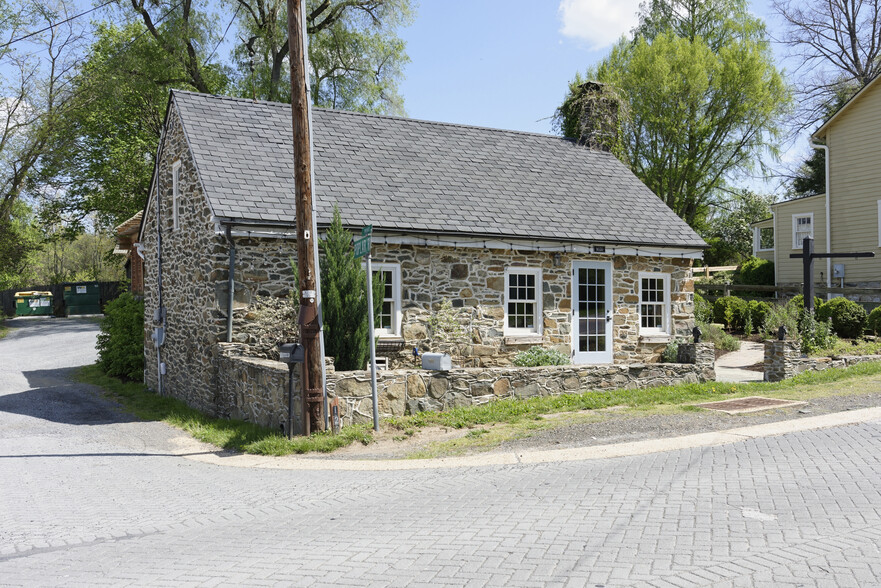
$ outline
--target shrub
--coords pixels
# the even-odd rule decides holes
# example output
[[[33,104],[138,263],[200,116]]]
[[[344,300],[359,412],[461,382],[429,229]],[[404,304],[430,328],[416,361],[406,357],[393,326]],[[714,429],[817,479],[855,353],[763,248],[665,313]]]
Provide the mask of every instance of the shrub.
[[[695,320],[705,323],[713,322],[713,305],[699,294],[695,293],[694,296],[694,312]]]
[[[876,335],[881,335],[881,305],[871,311],[868,315],[867,325],[870,330]]]
[[[667,345],[661,355],[659,361],[663,363],[676,363],[678,358],[678,348],[679,346],[677,342],[671,342],[667,344]]]
[[[816,312],[817,320],[821,322],[830,321],[833,330],[838,336],[848,338],[858,338],[863,334],[867,321],[867,314],[865,310],[860,304],[839,296],[819,306]]]
[[[804,306],[804,298],[802,294],[798,294],[791,299],[789,303],[798,306],[799,310],[803,310]],[[815,295],[814,300],[814,307],[815,311],[824,304],[823,299]]]
[[[815,352],[833,347],[836,342],[836,338],[832,333],[831,327],[829,321],[818,321],[811,313],[806,313],[800,322],[801,350],[803,354],[810,354]]]
[[[785,326],[790,337],[798,337],[799,327],[799,316],[803,311],[801,300],[792,299],[785,305],[776,304],[770,306],[763,323],[759,329],[760,334],[765,338],[773,339],[777,337],[777,332],[780,326]]]
[[[102,319],[96,345],[101,369],[108,375],[133,380],[143,379],[144,361],[144,303],[127,292],[106,305],[104,318]]]
[[[742,329],[745,323],[746,316],[749,311],[747,302],[742,299],[735,296],[723,296],[716,300],[713,307],[714,322],[724,324],[730,329]]]
[[[749,318],[756,331],[761,331],[768,315],[770,313],[772,305],[767,302],[756,300],[748,301],[748,312]]]
[[[751,257],[743,262],[738,269],[740,283],[751,285],[774,285],[775,281],[774,268],[774,262],[756,257]]]
[[[701,329],[703,340],[714,343],[716,348],[726,351],[734,351],[740,349],[740,341],[735,338],[716,325],[697,322],[697,326]]]
[[[532,367],[558,365],[566,365],[570,363],[568,356],[553,349],[546,349],[539,346],[532,346],[529,350],[518,353],[513,360],[514,365],[521,367]]]

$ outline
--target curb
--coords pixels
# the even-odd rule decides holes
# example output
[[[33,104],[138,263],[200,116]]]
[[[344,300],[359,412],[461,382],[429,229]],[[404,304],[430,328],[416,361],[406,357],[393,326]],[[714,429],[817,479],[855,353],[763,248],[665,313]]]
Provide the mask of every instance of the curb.
[[[229,467],[292,470],[341,471],[386,471],[440,469],[582,461],[634,456],[686,449],[720,446],[763,437],[777,436],[797,432],[864,423],[881,419],[881,406],[805,418],[781,421],[726,430],[675,437],[606,445],[549,450],[481,454],[472,456],[417,460],[348,460],[293,456],[276,457],[242,454],[230,454],[202,451],[206,446],[188,437],[175,440],[182,446],[174,454],[198,462]]]

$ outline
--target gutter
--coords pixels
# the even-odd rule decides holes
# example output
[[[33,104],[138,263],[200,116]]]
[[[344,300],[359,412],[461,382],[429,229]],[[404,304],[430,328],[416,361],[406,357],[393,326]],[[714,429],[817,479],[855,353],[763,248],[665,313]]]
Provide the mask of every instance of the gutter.
[[[831,179],[830,174],[830,161],[829,146],[817,143],[811,140],[810,145],[813,149],[822,149],[824,153],[825,183],[825,220],[826,242],[826,254],[831,253],[831,237],[830,198]],[[827,288],[831,288],[832,283],[831,258],[826,257],[826,284]],[[828,291],[826,295],[827,300],[831,299]]]

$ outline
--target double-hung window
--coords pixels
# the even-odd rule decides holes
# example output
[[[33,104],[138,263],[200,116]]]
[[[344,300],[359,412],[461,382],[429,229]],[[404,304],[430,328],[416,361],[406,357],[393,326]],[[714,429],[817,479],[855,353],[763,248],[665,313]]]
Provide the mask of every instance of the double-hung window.
[[[180,186],[181,162],[182,161],[178,160],[173,163],[172,168],[172,228],[176,231],[179,227]]]
[[[639,273],[639,303],[640,335],[671,335],[670,320],[670,275],[661,273]]]
[[[401,269],[399,264],[376,263],[372,265],[375,280],[380,279],[384,280],[384,288],[382,296],[382,305],[374,326],[375,334],[379,336],[400,336],[401,332]]]
[[[793,222],[793,249],[801,249],[803,246],[803,242],[804,238],[809,237],[813,238],[813,213],[806,213],[802,214],[795,214],[792,216]]]
[[[542,301],[542,273],[540,268],[517,268],[507,268],[505,275],[505,316],[504,331],[505,335],[530,335],[541,334]]]
[[[764,227],[758,228],[757,226],[754,230],[754,252],[769,251],[773,251],[774,247],[774,231],[773,227]]]

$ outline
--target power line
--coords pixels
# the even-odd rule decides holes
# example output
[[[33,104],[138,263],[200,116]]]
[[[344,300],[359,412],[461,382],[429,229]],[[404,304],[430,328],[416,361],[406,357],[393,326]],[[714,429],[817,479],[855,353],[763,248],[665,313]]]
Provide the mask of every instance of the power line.
[[[0,49],[6,48],[13,44],[27,39],[52,29],[63,24],[69,23],[76,19],[91,13],[117,1],[118,0],[108,0],[100,5],[79,14],[75,15],[57,23],[53,23],[42,29],[28,33],[18,38],[12,40],[0,46]]]
[[[236,18],[241,8],[241,4],[239,4],[232,18],[228,24],[221,38],[216,45],[212,51],[204,61],[207,64],[214,55],[217,50],[222,43],[225,39],[228,32]]]

